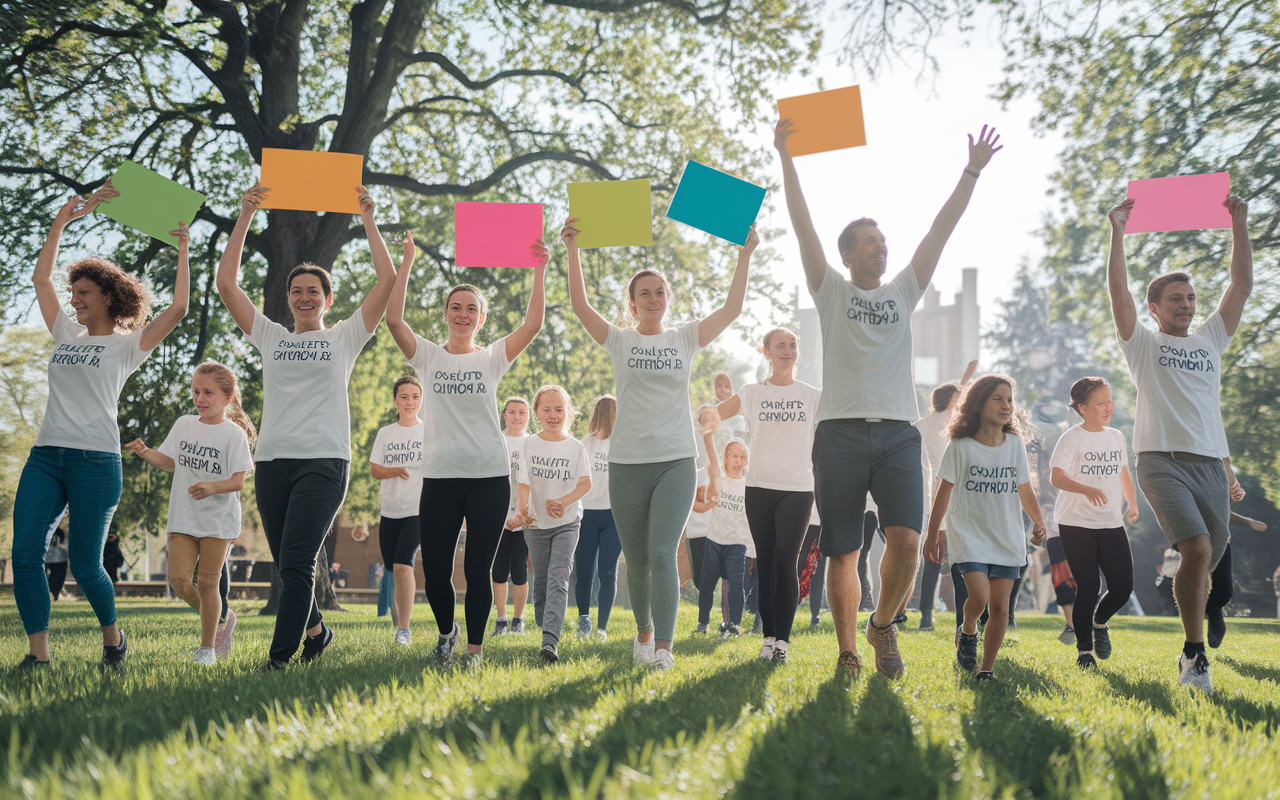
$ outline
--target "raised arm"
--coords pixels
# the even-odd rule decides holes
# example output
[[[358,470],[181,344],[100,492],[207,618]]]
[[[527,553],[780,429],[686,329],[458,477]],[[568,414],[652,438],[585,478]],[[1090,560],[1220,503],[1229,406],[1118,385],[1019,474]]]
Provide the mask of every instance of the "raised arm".
[[[1230,264],[1230,282],[1218,306],[1218,312],[1222,318],[1228,335],[1234,335],[1242,315],[1245,303],[1251,292],[1253,284],[1253,269],[1251,243],[1248,236],[1247,221],[1247,203],[1239,198],[1229,197],[1224,204],[1229,209],[1232,219],[1232,256]]]
[[[407,359],[412,359],[416,352],[417,340],[414,332],[404,319],[404,313],[407,291],[407,284],[411,275],[416,250],[411,231],[406,231],[404,243],[404,255],[386,306],[386,321],[389,331]]]
[[[1116,330],[1122,341],[1128,341],[1132,335],[1137,321],[1137,310],[1129,287],[1124,244],[1125,227],[1136,201],[1130,197],[1107,212],[1111,226],[1111,238],[1108,262],[1108,288]]]
[[[706,347],[719,336],[722,331],[739,316],[743,307],[748,280],[750,258],[759,241],[754,225],[752,225],[745,244],[740,250],[728,293],[724,304],[699,322],[698,329],[699,347]]]
[[[178,238],[178,262],[173,295],[173,301],[169,307],[155,316],[143,329],[139,342],[140,350],[150,350],[157,346],[177,325],[186,315],[189,305],[189,231],[185,223],[179,222],[179,229],[168,234]]]
[[[361,217],[369,244],[377,281],[362,303],[360,309],[366,330],[372,334],[386,310],[390,295],[397,276],[389,251],[377,227],[374,217],[375,206],[365,187],[361,186],[356,189],[361,212]]]
[[[787,138],[797,132],[791,126],[791,119],[782,119],[776,124],[774,144],[779,153],[782,165],[784,192],[793,230],[798,242],[802,264],[809,290],[815,293],[822,284],[827,267],[825,256],[801,189],[794,163],[787,146]]]
[[[57,289],[52,279],[53,268],[57,258],[61,235],[67,224],[94,211],[103,200],[118,196],[119,192],[113,188],[109,179],[104,186],[87,200],[77,195],[70,198],[57,213],[35,266],[32,277],[35,292],[46,327],[51,331],[58,315],[63,313]]]
[[[930,230],[918,247],[911,261],[920,290],[924,290],[932,279],[943,249],[968,205],[979,174],[994,154],[1004,146],[995,146],[1000,137],[995,133],[995,128],[984,125],[977,141],[969,134],[969,157],[968,162],[956,187],[933,222]]]
[[[240,214],[231,233],[219,263],[216,276],[216,287],[224,304],[241,330],[247,335],[251,334],[256,311],[254,304],[238,284],[238,280],[243,248],[253,217],[269,189],[256,184],[243,195]]]
[[[524,319],[521,325],[505,338],[507,361],[513,361],[526,348],[541,329],[544,321],[545,311],[545,271],[549,258],[548,248],[542,239],[537,239],[530,248],[539,261],[534,270],[533,286]]]
[[[963,387],[967,385],[975,373],[978,367],[978,360],[974,359],[969,362],[959,384]]]
[[[581,232],[574,225],[579,218],[568,218],[561,233],[561,238],[567,248],[568,280],[572,310],[592,338],[599,344],[604,345],[608,334],[608,322],[590,304],[587,298],[585,283],[582,273],[576,236]]]

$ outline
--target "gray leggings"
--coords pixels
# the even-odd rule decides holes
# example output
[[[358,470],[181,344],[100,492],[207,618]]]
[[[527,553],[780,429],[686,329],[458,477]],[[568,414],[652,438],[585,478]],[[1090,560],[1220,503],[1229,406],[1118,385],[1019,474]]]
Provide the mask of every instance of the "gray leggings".
[[[611,462],[609,466],[609,489],[613,513],[625,556],[627,586],[639,633],[653,630],[656,640],[673,641],[680,596],[677,553],[682,530],[691,510],[696,490],[696,469],[693,457],[671,461],[640,464],[620,464]]]

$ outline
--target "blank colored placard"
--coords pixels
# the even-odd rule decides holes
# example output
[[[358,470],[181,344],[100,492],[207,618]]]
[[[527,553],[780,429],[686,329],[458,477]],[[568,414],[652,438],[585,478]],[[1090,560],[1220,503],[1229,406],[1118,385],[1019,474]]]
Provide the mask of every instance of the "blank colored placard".
[[[362,183],[363,156],[343,153],[264,148],[262,152],[262,166],[261,185],[270,189],[261,208],[348,213],[360,213],[357,190]]]
[[[178,239],[169,235],[169,231],[177,230],[180,223],[191,224],[205,199],[205,195],[162,176],[131,161],[125,161],[111,178],[113,186],[120,191],[120,196],[102,204],[97,208],[103,215],[165,243],[177,247]]]
[[[762,205],[767,190],[694,161],[689,161],[667,212],[667,217],[739,245],[744,245]]]
[[[507,267],[530,268],[538,266],[539,259],[531,252],[531,245],[543,236],[543,208],[541,204],[518,203],[455,202],[455,256],[457,265],[463,267]]]
[[[644,179],[569,183],[567,187],[569,202],[569,216],[578,218],[579,222],[575,224],[581,232],[577,238],[579,248],[591,248],[652,245],[652,211],[649,179]]]
[[[777,101],[780,119],[790,119],[795,132],[787,140],[788,151],[793,157],[867,145],[859,85],[847,87],[781,99]]]
[[[1227,172],[1133,180],[1128,183],[1127,197],[1136,200],[1124,233],[1158,232],[1232,228],[1231,212],[1223,205],[1230,192],[1230,178]]]

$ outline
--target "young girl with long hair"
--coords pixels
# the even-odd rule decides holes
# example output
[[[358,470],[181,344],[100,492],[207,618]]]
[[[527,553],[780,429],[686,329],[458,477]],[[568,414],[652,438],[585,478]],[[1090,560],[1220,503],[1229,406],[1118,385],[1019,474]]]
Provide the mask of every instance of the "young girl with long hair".
[[[607,640],[607,626],[616,594],[617,568],[622,548],[610,505],[608,481],[608,462],[611,438],[617,415],[617,400],[611,395],[604,395],[595,402],[588,425],[588,432],[581,441],[591,466],[591,490],[582,500],[583,512],[578,543],[574,557],[577,570],[575,592],[579,612],[578,635],[580,640],[589,639],[592,633],[590,606],[593,584],[597,571],[599,576],[597,640]]]
[[[962,576],[968,592],[957,648],[957,663],[981,680],[994,679],[994,661],[1006,631],[1012,587],[1026,561],[1025,535],[1021,515],[1024,510],[1033,522],[1032,543],[1042,544],[1046,534],[1040,508],[1032,487],[1024,439],[1027,425],[1024,411],[1015,404],[1015,382],[1005,375],[991,374],[978,379],[967,388],[947,428],[949,442],[943,456],[924,549],[926,557],[937,563],[940,559],[940,545],[945,535],[952,561]],[[984,633],[984,649],[980,665],[976,656],[978,617],[989,604],[991,614]]]
[[[741,312],[746,290],[750,259],[759,240],[753,226],[739,255],[725,304],[707,317],[669,328],[664,324],[671,292],[665,277],[657,270],[643,269],[632,276],[627,285],[627,308],[637,325],[627,330],[611,324],[589,304],[578,252],[576,218],[568,219],[561,235],[568,248],[569,289],[573,311],[593,339],[609,351],[618,399],[618,415],[609,464],[610,496],[626,560],[628,590],[639,632],[632,648],[635,663],[666,670],[674,665],[672,646],[679,601],[678,545],[695,496],[696,450],[693,421],[689,411],[689,386],[696,352],[711,343]]]
[[[524,630],[522,617],[528,594],[528,561],[529,551],[523,528],[518,522],[518,473],[525,443],[528,437],[527,431],[530,414],[528,401],[521,397],[512,397],[507,399],[502,410],[503,430],[510,463],[510,497],[505,524],[497,548],[492,567],[493,596],[497,617],[493,635],[522,634]],[[508,580],[511,584],[514,609],[512,620],[508,621],[506,606]]]
[[[118,399],[126,380],[185,316],[189,301],[188,233],[184,223],[169,234],[178,239],[177,267],[172,304],[147,323],[152,300],[144,284],[108,260],[97,257],[83,258],[69,265],[67,279],[75,323],[65,314],[52,276],[62,233],[68,224],[94,211],[100,203],[120,195],[108,182],[88,200],[74,196],[57,212],[31,277],[42,317],[55,342],[48,367],[48,396],[43,422],[20,477],[13,508],[13,543],[14,597],[28,638],[29,652],[19,666],[24,669],[49,665],[48,631],[51,601],[44,565],[48,542],[64,512],[69,506],[68,550],[70,571],[95,613],[103,635],[102,666],[114,667],[124,660],[128,644],[117,623],[113,582],[103,566],[103,547],[122,491]]]
[[[173,473],[168,509],[168,580],[177,595],[200,614],[201,630],[200,645],[192,657],[195,664],[210,665],[228,656],[235,624],[234,612],[226,608],[220,586],[232,542],[241,535],[240,492],[253,463],[250,447],[256,433],[253,423],[242,408],[236,375],[222,363],[206,362],[197,367],[192,378],[192,398],[198,414],[179,417],[159,449],[149,449],[140,437],[124,446],[152,466]],[[225,612],[225,624],[219,622]]]
[[[567,433],[575,414],[571,399],[562,386],[548,385],[540,388],[533,399],[534,412],[542,428],[541,432],[528,438],[521,459],[519,475],[519,519],[524,528],[535,575],[534,598],[536,622],[542,630],[541,658],[549,664],[559,660],[558,646],[568,602],[568,585],[578,538],[582,510],[580,502],[592,486],[592,471],[584,446]]]
[[[1051,483],[1060,490],[1055,506],[1054,518],[1060,530],[1061,544],[1077,588],[1072,621],[1078,654],[1077,665],[1084,669],[1098,666],[1095,658],[1108,659],[1112,651],[1107,621],[1128,602],[1134,582],[1132,553],[1124,522],[1135,523],[1139,517],[1133,481],[1129,472],[1126,439],[1120,431],[1107,427],[1115,408],[1107,380],[1088,376],[1077,381],[1070,390],[1071,407],[1083,420],[1060,436],[1051,459]],[[1106,578],[1107,590],[1099,600],[1099,572]],[[1122,510],[1121,499],[1128,507]]]

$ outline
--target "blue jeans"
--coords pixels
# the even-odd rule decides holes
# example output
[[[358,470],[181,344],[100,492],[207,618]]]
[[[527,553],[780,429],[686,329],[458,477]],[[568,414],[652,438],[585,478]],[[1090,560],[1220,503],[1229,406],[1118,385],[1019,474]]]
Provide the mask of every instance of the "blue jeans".
[[[576,574],[575,593],[580,616],[588,616],[594,577],[598,569],[600,580],[598,600],[598,629],[606,629],[616,594],[617,568],[622,548],[611,509],[585,509],[582,516],[578,544],[575,552]]]
[[[729,621],[736,625],[741,624],[745,596],[744,585],[746,566],[746,546],[741,544],[724,545],[707,539],[702,572],[699,584],[699,624],[708,624],[715,596],[715,588],[719,579],[724,578],[728,587]]]
[[[103,566],[102,554],[109,526],[120,498],[122,486],[121,458],[119,454],[54,447],[33,447],[21,475],[13,511],[13,563],[15,600],[27,634],[31,635],[48,630],[51,600],[44,569],[44,560],[50,535],[69,503],[70,513],[68,541],[70,570],[103,627],[116,623],[114,586]]]

